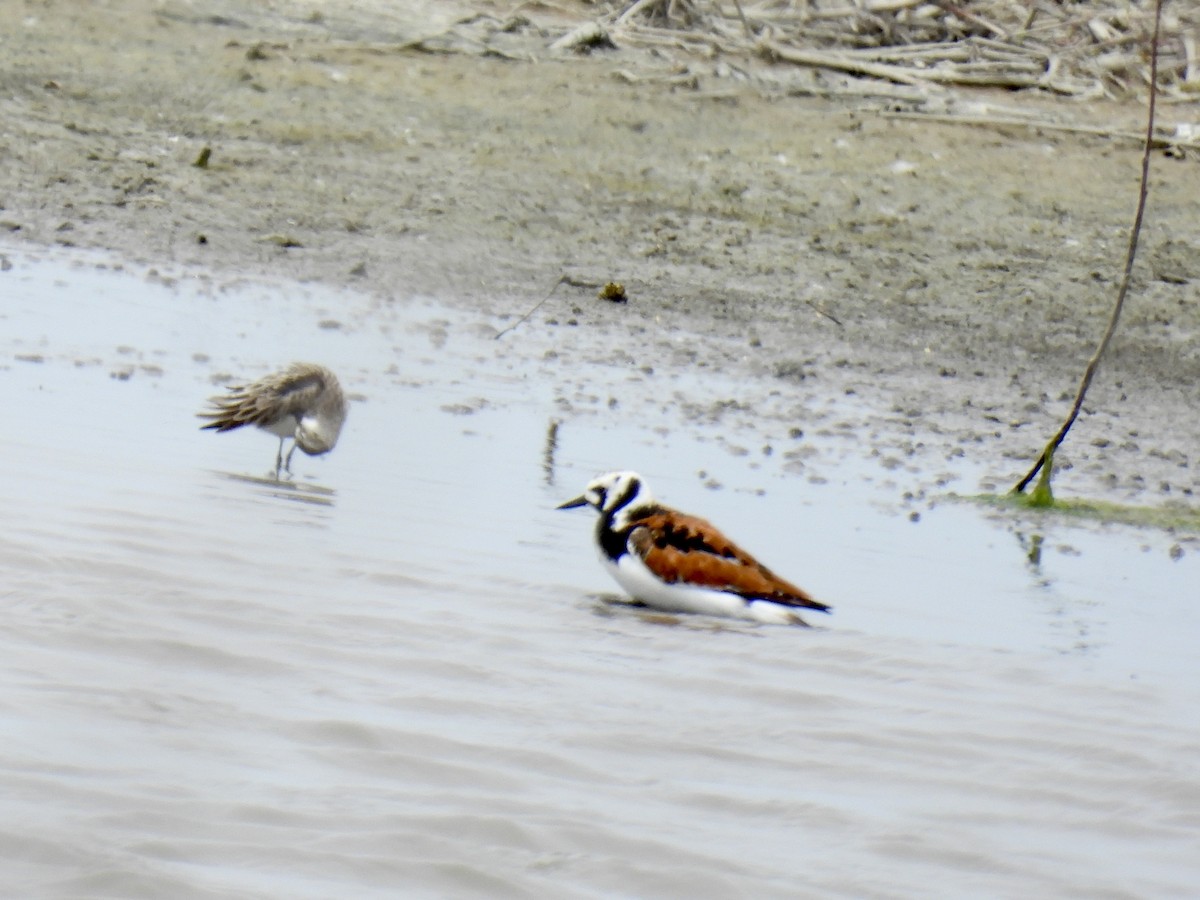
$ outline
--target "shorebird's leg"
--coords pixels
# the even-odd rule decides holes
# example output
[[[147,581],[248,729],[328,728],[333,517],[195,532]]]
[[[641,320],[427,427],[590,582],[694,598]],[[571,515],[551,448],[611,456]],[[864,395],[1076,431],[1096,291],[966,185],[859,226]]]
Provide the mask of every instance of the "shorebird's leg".
[[[290,463],[296,449],[297,444],[294,442],[292,447],[288,453],[284,467],[285,471],[291,474]]]
[[[280,477],[280,473],[283,468],[283,447],[285,438],[281,437],[276,460],[275,474],[277,481]],[[290,461],[290,455],[289,457],[289,463]]]

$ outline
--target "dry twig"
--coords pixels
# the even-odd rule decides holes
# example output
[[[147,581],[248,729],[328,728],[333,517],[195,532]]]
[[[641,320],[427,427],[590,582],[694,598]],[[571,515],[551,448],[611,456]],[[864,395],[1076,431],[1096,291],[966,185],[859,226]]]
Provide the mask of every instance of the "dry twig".
[[[1153,26],[1162,34],[1156,76],[1160,93],[1193,96],[1198,81],[1196,36],[1200,31],[1200,5],[1183,6],[1164,24],[1146,0],[1080,0],[1068,8],[1036,0],[1031,4],[1002,0],[874,0],[823,7],[766,0],[753,5],[735,0],[731,9],[722,0],[609,0],[608,12],[599,19],[619,31],[622,45],[673,46],[686,53],[719,53],[727,57],[766,55],[774,62],[839,71],[855,76],[909,85],[931,84],[1033,88],[1074,95],[1114,95],[1140,89],[1148,80],[1145,55],[1136,50]]]
[[[1013,493],[1021,493],[1044,466],[1045,469],[1038,488],[1045,493],[1039,500],[1047,504],[1051,502],[1050,485],[1053,455],[1062,443],[1077,417],[1098,366],[1116,330],[1130,284],[1148,192],[1150,158],[1155,118],[1159,28],[1163,0],[1155,0],[1155,25],[1152,38],[1150,70],[1150,88],[1147,123],[1138,203],[1131,233],[1122,280],[1107,328],[1082,377],[1071,411],[1056,434],[1046,446],[1032,468],[1013,488]]]
[[[503,336],[512,331],[527,320],[551,298],[559,286],[564,283],[569,283],[570,279],[566,275],[562,275],[554,284],[543,298],[518,319],[516,322],[497,333],[493,339],[498,340]]]

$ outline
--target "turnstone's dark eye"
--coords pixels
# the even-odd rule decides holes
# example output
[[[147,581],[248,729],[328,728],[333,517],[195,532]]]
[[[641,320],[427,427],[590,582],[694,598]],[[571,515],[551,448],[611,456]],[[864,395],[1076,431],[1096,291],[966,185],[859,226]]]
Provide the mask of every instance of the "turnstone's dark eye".
[[[605,506],[606,496],[606,491],[603,487],[596,490],[597,496],[597,507],[602,508]]]

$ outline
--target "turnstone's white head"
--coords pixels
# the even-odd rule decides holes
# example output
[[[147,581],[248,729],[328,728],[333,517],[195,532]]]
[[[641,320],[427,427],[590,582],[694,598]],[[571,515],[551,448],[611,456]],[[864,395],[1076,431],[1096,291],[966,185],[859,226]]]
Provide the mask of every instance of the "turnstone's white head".
[[[325,367],[309,363],[294,363],[287,368],[249,384],[231,387],[228,394],[210,399],[213,409],[197,414],[210,421],[203,428],[224,432],[247,425],[253,425],[281,437],[276,463],[276,476],[283,470],[290,471],[291,458],[297,448],[310,455],[318,455],[331,451],[336,444],[348,411],[346,398],[334,373]],[[292,438],[295,442],[284,461],[283,446],[287,438]]]
[[[631,471],[616,471],[599,476],[588,483],[583,494],[560,505],[557,509],[570,509],[588,505],[594,507],[613,528],[619,531],[627,524],[628,516],[643,507],[653,506],[655,501],[639,475]]]
[[[774,574],[705,520],[657,503],[638,474],[625,471],[601,475],[589,483],[582,495],[557,507],[564,510],[589,505],[601,514],[595,535],[601,559],[612,576],[636,601],[662,610],[727,616],[768,623],[806,625],[796,610],[803,608],[827,612],[830,607],[812,598],[806,591]]]

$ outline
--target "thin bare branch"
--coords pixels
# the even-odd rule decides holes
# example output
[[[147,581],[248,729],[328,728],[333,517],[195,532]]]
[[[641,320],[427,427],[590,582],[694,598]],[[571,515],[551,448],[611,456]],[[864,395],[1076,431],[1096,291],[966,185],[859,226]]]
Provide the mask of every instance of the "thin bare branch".
[[[557,289],[561,284],[569,282],[568,276],[562,274],[559,278],[542,299],[524,314],[514,323],[508,327],[497,333],[493,338],[497,340],[513,330],[526,321],[551,298]]]
[[[1159,25],[1163,0],[1156,0],[1151,53],[1150,88],[1139,197],[1134,222],[1131,230],[1123,277],[1107,328],[1102,339],[1085,370],[1070,413],[1054,437],[1047,445],[1032,468],[1013,488],[1013,493],[1021,493],[1043,467],[1047,465],[1044,481],[1048,488],[1050,477],[1049,462],[1071,428],[1079,413],[1095,373],[1117,327],[1130,284],[1148,193],[1150,159],[1156,108]]]

